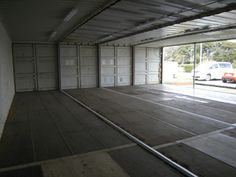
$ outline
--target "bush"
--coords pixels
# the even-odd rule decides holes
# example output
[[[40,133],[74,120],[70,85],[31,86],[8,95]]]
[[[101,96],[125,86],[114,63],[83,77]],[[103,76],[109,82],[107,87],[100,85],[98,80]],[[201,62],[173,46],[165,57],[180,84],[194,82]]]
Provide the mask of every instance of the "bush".
[[[187,64],[182,67],[184,67],[184,71],[188,73],[192,73],[191,72],[193,68],[193,65],[192,64],[188,64],[187,66]]]
[[[190,61],[186,61],[186,62],[183,63],[185,64],[191,64],[191,62]]]
[[[236,60],[235,61],[234,60],[232,64],[234,69],[235,67],[236,69]]]

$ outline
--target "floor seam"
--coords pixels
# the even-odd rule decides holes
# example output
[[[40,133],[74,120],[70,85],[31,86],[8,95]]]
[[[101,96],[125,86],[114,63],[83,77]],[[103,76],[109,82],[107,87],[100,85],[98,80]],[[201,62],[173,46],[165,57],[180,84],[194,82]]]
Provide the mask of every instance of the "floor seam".
[[[178,140],[174,142],[164,144],[155,146],[153,146],[154,149],[158,149],[166,147],[173,145],[174,145],[187,142],[190,141],[198,139],[212,135],[220,133],[225,131],[228,130],[234,129],[236,127],[231,126],[229,127],[218,130],[203,134],[188,138],[180,140]]]
[[[181,109],[170,106],[155,102],[151,101],[141,98],[131,95],[117,91],[105,88],[101,88],[101,89],[111,92],[125,96],[129,96],[129,97],[133,98],[146,102],[150,103],[164,107],[171,109],[173,109],[177,111],[192,115],[205,119],[214,121],[215,122],[216,122],[229,126],[233,125],[219,120],[218,120],[205,116],[196,114],[188,111],[182,110]]]
[[[42,104],[47,112],[49,113],[49,117],[50,116],[52,121],[55,125],[59,133],[59,134],[61,137],[66,146],[71,154],[71,155],[74,154],[74,153],[68,142],[67,143],[66,139],[63,134],[61,130],[56,122],[56,120],[55,122],[52,116],[52,114],[48,109],[43,101],[42,102]],[[39,96],[40,100],[42,100],[42,99],[40,95]]]
[[[106,153],[111,152],[117,150],[133,147],[138,145],[135,143],[129,143],[129,144],[118,146],[110,148],[108,148],[100,150],[88,152],[80,154],[76,154],[62,157],[56,158],[45,160],[39,161],[23,164],[16,165],[2,168],[0,168],[0,173],[19,169],[25,168],[37,165],[41,165],[49,163],[52,163],[61,160],[66,160],[78,158],[80,157],[92,155],[100,153]]]

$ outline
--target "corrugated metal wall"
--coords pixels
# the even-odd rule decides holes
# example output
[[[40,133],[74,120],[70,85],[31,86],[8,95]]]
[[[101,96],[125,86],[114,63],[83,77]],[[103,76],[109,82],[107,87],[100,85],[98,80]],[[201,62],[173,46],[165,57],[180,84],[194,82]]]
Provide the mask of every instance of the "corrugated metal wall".
[[[117,86],[127,85],[131,85],[132,63],[131,48],[129,47],[117,47],[116,50],[116,57],[117,63],[116,61],[117,67]]]
[[[15,75],[16,91],[31,91],[35,89],[36,88],[35,75],[35,70],[36,72],[35,65],[35,61],[34,50],[33,45],[29,44],[25,44],[27,45],[14,45],[14,57]]]
[[[97,87],[97,78],[98,74],[97,69],[97,51],[95,46],[90,46],[68,45],[60,45],[60,65],[61,87],[62,89],[79,88],[84,88]]]
[[[134,59],[135,65],[134,69],[135,77],[134,75],[135,80],[134,84],[137,85],[141,84],[145,84],[146,82],[146,48],[136,48],[135,46],[134,53]]]
[[[103,87],[116,86],[127,85],[131,85],[131,76],[132,72],[131,69],[132,64],[131,47],[125,47],[105,46],[101,46],[100,49],[100,59],[101,63],[100,67],[101,71],[101,86]]]
[[[57,68],[57,50],[56,45],[48,44],[14,44],[14,51],[15,74],[16,82],[16,90],[19,91],[48,90],[58,89]],[[92,88],[98,86],[98,61],[97,46],[80,46],[75,44],[69,45],[61,44],[59,47],[59,59],[60,67],[59,71],[60,77],[60,89],[85,88]],[[100,46],[99,50],[100,64],[100,87],[119,86],[126,86],[132,84],[132,51],[131,47],[104,46]],[[160,48],[150,48],[134,47],[134,71],[135,85],[144,84],[151,84],[160,83]]]
[[[60,55],[59,53],[60,59],[60,74],[61,82],[60,80],[61,88],[64,89],[75,88],[79,88],[79,82],[80,84],[79,77],[79,67],[78,69],[79,61],[78,50],[78,46],[74,45],[60,45]]]
[[[146,84],[153,84],[160,83],[160,71],[161,63],[160,48],[147,48],[147,63],[146,61],[147,67],[147,75]]]
[[[135,77],[134,75],[135,80],[134,83],[135,85],[148,84],[153,84],[160,83],[160,73],[161,65],[160,48],[151,48],[139,47],[135,47],[134,52],[134,65],[135,65],[134,69]]]
[[[58,88],[57,75],[57,49],[55,45],[32,44],[14,44],[14,63],[15,73],[16,91],[22,91],[45,90],[53,90]]]
[[[116,72],[116,66],[115,51],[115,47],[111,46],[101,46],[100,49],[100,53],[101,71],[101,85],[102,87],[115,86]]]
[[[80,87],[83,88],[90,88],[97,87],[98,83],[98,66],[97,68],[98,63],[97,54],[97,50],[95,46],[80,46],[80,69],[81,83]]]
[[[36,45],[36,51],[37,71],[37,76],[38,84],[37,82],[38,88],[38,90],[54,90],[58,88],[58,84],[57,63],[57,49],[55,45]]]

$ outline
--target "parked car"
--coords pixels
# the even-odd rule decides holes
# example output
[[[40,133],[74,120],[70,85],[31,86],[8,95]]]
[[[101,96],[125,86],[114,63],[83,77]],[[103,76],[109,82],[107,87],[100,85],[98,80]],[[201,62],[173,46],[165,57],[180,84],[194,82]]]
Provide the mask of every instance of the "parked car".
[[[222,82],[226,83],[227,82],[236,82],[236,69],[232,70],[228,72],[225,72],[222,78]]]
[[[222,79],[222,77],[224,74],[224,73],[233,69],[232,64],[228,62],[206,62],[208,63],[200,64],[197,68],[196,66],[195,73],[195,79],[198,80],[205,80],[209,81],[213,79]],[[193,74],[193,71],[192,72]]]

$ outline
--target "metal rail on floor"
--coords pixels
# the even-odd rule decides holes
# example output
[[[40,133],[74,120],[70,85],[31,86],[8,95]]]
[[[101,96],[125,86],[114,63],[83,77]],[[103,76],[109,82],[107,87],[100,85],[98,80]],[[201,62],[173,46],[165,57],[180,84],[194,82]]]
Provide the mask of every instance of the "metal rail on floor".
[[[183,167],[177,163],[173,161],[161,153],[145,143],[134,136],[111,121],[99,113],[95,111],[91,108],[71,95],[62,90],[61,91],[61,92],[69,97],[82,106],[94,114],[102,120],[111,126],[116,129],[120,132],[125,135],[130,139],[136,143],[141,147],[148,151],[170,166],[177,170],[179,172],[186,176],[191,177],[198,177],[198,176],[187,169]]]

